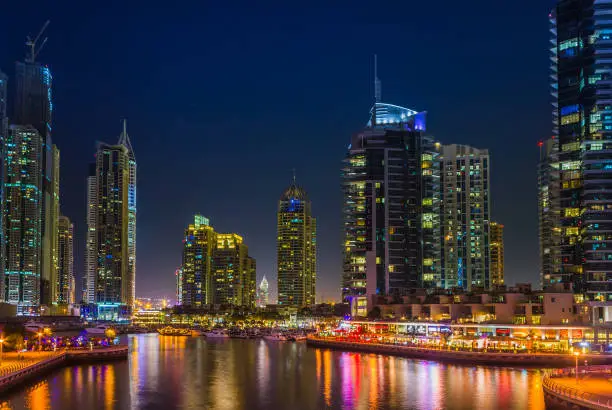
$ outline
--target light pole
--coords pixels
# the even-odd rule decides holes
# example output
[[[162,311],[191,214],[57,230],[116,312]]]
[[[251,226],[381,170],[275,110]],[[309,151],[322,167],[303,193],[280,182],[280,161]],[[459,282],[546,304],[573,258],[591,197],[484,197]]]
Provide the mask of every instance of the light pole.
[[[578,358],[580,354],[578,351],[576,351],[574,352],[575,360],[575,379],[577,385],[578,383]]]
[[[41,341],[43,333],[41,332],[39,332],[37,333],[38,337],[38,345],[40,351],[41,349]]]
[[[4,340],[3,336],[0,336],[0,365],[2,362],[3,346]]]

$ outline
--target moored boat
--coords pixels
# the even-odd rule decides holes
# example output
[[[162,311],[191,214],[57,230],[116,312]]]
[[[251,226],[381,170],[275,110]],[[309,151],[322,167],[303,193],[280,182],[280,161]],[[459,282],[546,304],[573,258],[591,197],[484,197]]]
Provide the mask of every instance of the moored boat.
[[[271,333],[273,334],[265,335],[263,337],[264,339],[270,341],[286,341],[288,340],[287,336],[284,335],[280,333]]]
[[[214,329],[212,330],[204,333],[205,337],[208,338],[230,338],[229,334],[226,330],[222,329]]]
[[[102,335],[106,334],[107,330],[114,330],[111,326],[105,325],[99,325],[94,327],[90,327],[85,329],[88,334],[98,335]]]
[[[175,328],[170,326],[166,326],[166,327],[159,329],[158,328],[158,333],[165,336],[190,336],[191,334],[191,330],[189,329],[179,328]]]

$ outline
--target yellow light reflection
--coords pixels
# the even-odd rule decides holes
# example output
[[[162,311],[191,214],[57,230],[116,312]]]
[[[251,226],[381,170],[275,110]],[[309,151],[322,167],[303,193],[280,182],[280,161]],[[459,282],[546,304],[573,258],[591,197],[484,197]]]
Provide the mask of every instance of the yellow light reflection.
[[[51,408],[50,398],[49,385],[47,381],[42,381],[30,389],[27,394],[26,401],[26,407],[31,410],[47,410]]]
[[[108,410],[112,410],[115,399],[115,382],[116,384],[115,375],[115,369],[113,365],[105,366],[104,377],[104,394],[105,408]]]
[[[324,395],[325,401],[327,406],[331,406],[331,372],[332,374],[331,352],[327,349],[323,354],[324,376]]]

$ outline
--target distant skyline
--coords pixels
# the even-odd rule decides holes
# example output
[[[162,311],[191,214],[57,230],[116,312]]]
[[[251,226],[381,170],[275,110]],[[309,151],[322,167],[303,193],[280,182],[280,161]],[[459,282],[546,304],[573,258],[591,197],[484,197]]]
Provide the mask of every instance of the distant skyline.
[[[252,9],[250,3],[226,5],[187,1],[173,9],[112,1],[99,8],[79,2],[67,8],[41,0],[6,5],[0,17],[0,70],[9,75],[9,96],[14,97],[14,63],[26,56],[25,37],[36,33],[47,19],[52,20],[46,32],[49,39],[37,60],[50,65],[54,81],[54,142],[61,151],[61,212],[75,224],[75,270],[79,295],[84,266],[87,167],[96,151],[96,141],[115,141],[121,131],[121,118],[128,118],[129,131],[139,163],[138,188],[137,296],[174,296],[176,267],[180,266],[182,231],[197,212],[211,219],[216,230],[241,234],[257,262],[258,283],[265,273],[270,283],[270,300],[276,300],[276,208],[279,195],[291,180],[294,167],[299,182],[309,194],[318,223],[318,296],[340,298],[342,236],[340,170],[350,137],[365,125],[373,99],[373,53],[377,53],[383,101],[428,112],[428,132],[444,144],[454,143],[489,149],[491,157],[492,220],[505,224],[506,283],[539,282],[536,184],[537,142],[550,136],[551,122],[548,88],[548,13],[555,1],[488,2],[477,0],[468,5],[451,1],[395,5],[391,17],[388,7],[373,8],[371,2],[360,1],[321,8],[285,4],[272,10]]]

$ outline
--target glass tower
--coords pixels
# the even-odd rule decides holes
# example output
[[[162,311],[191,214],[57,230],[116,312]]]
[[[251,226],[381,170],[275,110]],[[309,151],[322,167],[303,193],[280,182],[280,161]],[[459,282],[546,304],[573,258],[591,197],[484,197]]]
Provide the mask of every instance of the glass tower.
[[[74,227],[69,218],[63,215],[59,217],[58,230],[58,273],[57,288],[56,292],[57,296],[57,303],[62,304],[71,304],[75,303],[75,287],[73,245]]]
[[[504,285],[505,282],[504,277],[504,244],[503,235],[504,225],[497,222],[490,222],[490,247],[491,269],[490,275],[491,277],[491,287]]]
[[[316,260],[316,218],[312,217],[311,202],[305,190],[296,184],[295,177],[293,182],[282,194],[279,200],[277,215],[277,252],[278,286],[278,304],[285,306],[308,306],[315,304],[316,292],[316,273],[317,269]]]
[[[559,277],[573,282],[575,290],[589,300],[612,301],[612,202],[612,89],[609,85],[612,78],[612,21],[609,16],[612,11],[612,3],[601,0],[560,0],[550,16],[552,69],[553,119],[553,135],[558,138],[559,208],[559,256],[561,260]]]
[[[367,314],[368,299],[375,295],[400,297],[422,286],[434,286],[440,282],[439,254],[439,172],[436,149],[432,139],[424,135],[425,127],[425,113],[394,105],[376,102],[370,113],[370,120],[365,128],[353,136],[344,161],[342,180],[344,199],[344,255],[342,289],[343,300],[351,302],[352,315],[363,316]]]
[[[43,149],[43,140],[37,130],[30,126],[11,125],[5,140],[5,168],[4,191],[6,199],[5,218],[5,248],[6,262],[4,282],[4,301],[17,305],[18,314],[29,314],[36,313],[40,302],[42,223],[43,173],[41,173]]]
[[[213,286],[214,290],[213,303],[215,304],[236,306],[255,307],[256,268],[254,259],[248,256],[248,247],[243,242],[243,238],[237,234],[232,233],[228,234],[217,234],[216,239],[216,246],[213,251]]]

